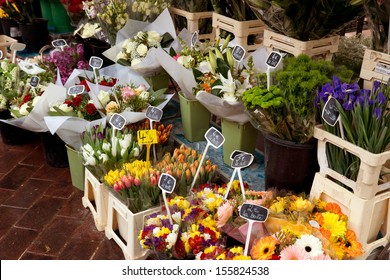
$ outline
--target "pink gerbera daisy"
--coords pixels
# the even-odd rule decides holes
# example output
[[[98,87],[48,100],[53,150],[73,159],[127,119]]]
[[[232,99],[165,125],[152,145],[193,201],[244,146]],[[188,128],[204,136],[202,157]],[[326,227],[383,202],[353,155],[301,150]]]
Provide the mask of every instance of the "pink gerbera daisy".
[[[280,252],[281,260],[308,260],[310,259],[310,255],[301,247],[295,245],[291,245],[285,248]]]

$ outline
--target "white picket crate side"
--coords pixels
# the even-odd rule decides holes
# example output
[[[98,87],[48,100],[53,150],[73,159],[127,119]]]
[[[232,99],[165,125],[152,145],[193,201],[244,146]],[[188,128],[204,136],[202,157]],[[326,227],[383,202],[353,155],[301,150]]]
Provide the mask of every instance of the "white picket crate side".
[[[105,230],[107,219],[108,194],[108,188],[102,183],[85,167],[85,176],[84,183],[85,181],[84,190],[84,194],[82,199],[82,203],[85,208],[89,208],[93,216],[95,223],[96,228],[100,231]]]
[[[334,182],[321,173],[316,173],[310,193],[310,199],[318,198],[328,202],[335,202],[340,206],[343,213],[348,216],[348,228],[352,229],[356,234],[358,241],[362,244],[364,252],[358,259],[367,259],[375,250],[383,248],[390,242],[390,191],[388,190],[375,196],[374,198],[368,199],[363,199],[358,197],[348,190]]]
[[[142,248],[138,239],[139,234],[144,225],[144,218],[152,214],[160,212],[162,207],[156,207],[137,213],[132,213],[125,204],[110,191],[108,193],[108,216],[105,232],[106,237],[115,241],[122,250],[126,260],[141,259],[145,259],[148,255],[149,251]]]
[[[369,49],[366,49],[364,55],[361,69],[360,76],[364,81],[363,85],[365,89],[371,89],[375,80],[378,80],[386,84],[390,77],[390,55],[385,53]]]
[[[314,136],[318,141],[318,160],[320,168],[320,173],[326,177],[330,177],[337,180],[352,189],[353,193],[362,199],[370,199],[375,197],[379,193],[390,190],[389,176],[381,177],[381,173],[389,171],[385,166],[390,159],[390,150],[379,154],[374,154],[347,141],[333,134],[322,129],[322,126],[316,126],[314,130]],[[350,179],[330,168],[328,162],[326,154],[326,148],[328,144],[332,144],[342,149],[347,152],[359,157],[361,162],[356,182]]]

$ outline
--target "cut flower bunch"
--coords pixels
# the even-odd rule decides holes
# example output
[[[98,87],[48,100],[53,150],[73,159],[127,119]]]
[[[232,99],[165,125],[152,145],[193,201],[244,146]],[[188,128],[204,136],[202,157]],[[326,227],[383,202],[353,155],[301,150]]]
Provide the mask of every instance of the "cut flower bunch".
[[[314,0],[294,0],[290,1],[280,0],[273,1],[269,0],[244,0],[260,20],[270,29],[276,32],[302,41],[315,40],[323,38],[335,34],[347,25],[352,21],[363,15],[364,11],[363,6],[365,0],[336,0],[330,1]]]
[[[337,100],[337,108],[340,114],[340,121],[342,125],[346,140],[372,153],[378,154],[385,151],[390,142],[390,131],[389,127],[390,121],[390,113],[388,109],[388,101],[390,97],[390,85],[374,81],[372,89],[361,89],[357,83],[349,84],[341,81],[339,77],[334,76],[332,82],[323,85],[317,96],[318,100],[317,104],[321,109],[331,97]],[[337,147],[328,145],[327,150],[328,161],[331,168],[355,181],[359,171],[360,161],[358,157],[344,151]],[[323,121],[323,127],[328,131],[340,137],[342,136],[339,125],[332,126]]]
[[[340,206],[335,203],[318,200],[310,200],[302,196],[292,195],[288,195],[278,196],[276,195],[269,205],[265,206],[269,209],[269,216],[265,223],[266,228],[270,235],[258,238],[254,243],[251,249],[251,258],[263,260],[272,259],[290,260],[295,259],[305,260],[312,259],[316,260],[339,259],[351,259],[359,256],[363,254],[362,244],[357,240],[354,231],[347,228],[348,217],[342,213]]]
[[[102,125],[92,127],[81,134],[83,146],[81,147],[82,159],[84,163],[89,169],[102,183],[104,175],[110,171],[121,167],[125,163],[133,161],[139,158],[142,152],[142,147],[137,142],[136,138],[131,131],[125,129],[122,131],[116,131],[111,127],[105,127]]]
[[[110,92],[102,90],[99,92],[98,97],[99,101],[105,110],[106,115],[110,116],[115,113],[128,112],[141,112],[145,110],[149,105],[156,106],[162,103],[166,99],[162,99],[166,89],[162,89],[155,91],[151,88],[147,89],[147,87],[143,84],[136,86],[132,84],[127,84],[125,85],[118,85],[112,88]]]

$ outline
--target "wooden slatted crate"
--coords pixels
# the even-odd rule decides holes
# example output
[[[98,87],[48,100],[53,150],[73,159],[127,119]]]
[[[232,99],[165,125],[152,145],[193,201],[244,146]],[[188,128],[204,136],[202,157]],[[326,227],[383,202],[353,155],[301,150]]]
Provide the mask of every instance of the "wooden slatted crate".
[[[264,40],[263,45],[268,48],[269,51],[276,50],[282,51],[293,55],[297,56],[301,54],[305,54],[311,57],[320,57],[330,61],[332,58],[334,53],[338,51],[340,37],[341,36],[337,35],[316,40],[306,41],[301,41],[272,31],[268,29],[264,29]]]
[[[369,49],[366,49],[364,54],[362,66],[360,74],[360,78],[364,79],[364,89],[371,89],[375,80],[378,80],[387,83],[390,77],[390,55],[385,53],[380,52]]]
[[[197,31],[199,32],[199,24],[200,20],[206,19],[210,19],[211,20],[213,16],[213,12],[212,11],[200,12],[189,12],[174,7],[170,7],[169,10],[173,18],[176,17],[181,17],[186,19],[187,23],[187,27],[186,29],[191,33],[193,33]],[[199,33],[199,40],[205,40],[214,41],[215,39],[215,32],[214,27],[211,32],[212,33]],[[182,27],[176,26],[176,32],[178,33],[181,31]]]
[[[2,51],[3,55],[2,59],[6,58],[10,58],[12,57],[11,52],[9,49],[9,48],[12,44],[17,42],[17,40],[5,35],[0,35],[0,50]]]
[[[264,23],[260,19],[245,21],[240,21],[221,15],[217,13],[213,13],[213,27],[215,30],[215,37],[218,38],[223,30],[233,34],[235,39],[237,43],[243,47],[247,52],[255,50],[262,46],[262,39],[265,27]],[[253,34],[257,38],[253,44],[248,44],[248,37]]]

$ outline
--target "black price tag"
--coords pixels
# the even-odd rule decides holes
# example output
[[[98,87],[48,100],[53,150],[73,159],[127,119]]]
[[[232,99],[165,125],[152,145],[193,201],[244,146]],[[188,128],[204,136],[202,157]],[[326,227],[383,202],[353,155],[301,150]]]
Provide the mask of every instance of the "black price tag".
[[[266,66],[267,65],[272,68],[276,68],[279,64],[282,59],[282,57],[281,53],[273,51],[272,51],[267,58],[266,62]]]
[[[192,36],[191,39],[191,45],[193,48],[196,44],[198,40],[199,35],[197,31],[195,31]]]
[[[3,53],[1,49],[0,51],[0,59],[4,58],[3,57]]]
[[[328,99],[328,100],[325,104],[322,113],[322,117],[326,123],[327,123],[332,126],[334,126],[337,122],[339,118],[339,111],[337,107],[337,105],[338,101],[334,98],[332,97]]]
[[[213,147],[217,149],[218,148],[224,143],[225,139],[223,135],[217,129],[213,127],[211,127],[206,131],[205,136],[205,137],[209,144],[213,146]]]
[[[239,215],[244,218],[249,220],[259,222],[263,222],[267,220],[268,216],[268,209],[262,206],[261,206],[254,204],[248,203],[244,203],[243,205],[242,203],[239,213]]]
[[[68,91],[68,95],[76,95],[84,93],[85,89],[85,86],[83,85],[77,85],[69,87]]]
[[[232,55],[235,60],[239,62],[241,62],[245,55],[245,50],[242,46],[238,45],[237,45],[233,48],[232,53]]]
[[[67,42],[63,39],[56,39],[58,40],[53,40],[52,42],[52,46],[56,48],[62,48],[66,46],[67,46]]]
[[[111,126],[119,130],[122,130],[125,125],[126,121],[126,119],[121,115],[117,113],[114,113],[110,119],[109,122]]]
[[[252,154],[248,153],[238,153],[233,159],[231,165],[232,168],[244,168],[248,166],[253,162],[254,158],[254,157]]]
[[[93,68],[100,69],[102,67],[103,63],[103,59],[100,58],[96,56],[91,56],[89,61],[89,65]]]
[[[146,111],[146,117],[153,121],[155,121],[157,122],[161,120],[163,113],[163,111],[162,110],[158,108],[153,106],[149,106]]]
[[[34,88],[38,86],[37,85],[39,84],[39,77],[35,76],[32,76],[30,81],[30,85]]]
[[[168,193],[172,193],[175,187],[176,183],[176,179],[172,176],[166,173],[162,173],[164,174],[161,174],[158,184],[159,188]]]
[[[239,154],[246,153],[246,152],[239,150],[235,150],[231,153],[230,158],[232,160],[233,160],[235,156]]]

